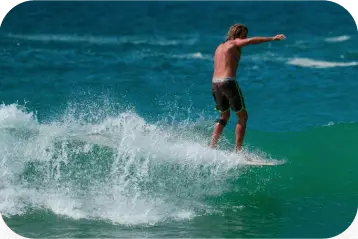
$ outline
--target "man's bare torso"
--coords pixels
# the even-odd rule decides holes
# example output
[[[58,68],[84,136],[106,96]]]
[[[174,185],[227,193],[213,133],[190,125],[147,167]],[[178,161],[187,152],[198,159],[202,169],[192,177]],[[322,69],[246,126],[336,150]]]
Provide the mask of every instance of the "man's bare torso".
[[[214,71],[213,78],[215,78],[236,77],[236,73],[241,54],[241,53],[240,49],[232,44],[231,44],[230,41],[223,43],[218,46],[215,52],[214,61]]]

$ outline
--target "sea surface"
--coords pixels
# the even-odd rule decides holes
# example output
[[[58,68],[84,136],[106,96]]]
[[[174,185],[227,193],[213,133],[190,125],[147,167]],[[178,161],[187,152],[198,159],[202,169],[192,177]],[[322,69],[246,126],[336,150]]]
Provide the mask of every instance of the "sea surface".
[[[34,238],[161,238],[165,237],[298,238],[329,238],[342,233],[352,222],[358,207],[358,137],[358,41],[357,26],[347,10],[329,1],[308,2],[208,2],[113,2],[72,1],[63,2],[29,1],[14,7],[3,20],[0,31],[0,212],[9,227],[22,236]],[[273,36],[281,33],[287,35],[287,40],[245,47],[237,75],[245,100],[249,117],[243,152],[237,155],[233,154],[236,118],[233,113],[216,150],[207,148],[215,121],[218,117],[211,91],[211,81],[213,70],[213,54],[217,45],[223,41],[230,26],[235,23],[245,23],[249,29],[249,36]],[[241,163],[247,157],[266,161],[285,160],[284,165],[257,167],[245,166]],[[103,146],[102,142],[111,142],[114,147]]]

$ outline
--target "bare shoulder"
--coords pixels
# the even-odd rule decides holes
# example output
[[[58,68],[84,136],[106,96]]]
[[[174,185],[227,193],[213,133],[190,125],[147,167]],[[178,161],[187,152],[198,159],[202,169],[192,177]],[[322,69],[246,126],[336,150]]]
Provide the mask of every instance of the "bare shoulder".
[[[217,53],[222,52],[225,47],[225,43],[222,43],[218,45],[215,51]]]

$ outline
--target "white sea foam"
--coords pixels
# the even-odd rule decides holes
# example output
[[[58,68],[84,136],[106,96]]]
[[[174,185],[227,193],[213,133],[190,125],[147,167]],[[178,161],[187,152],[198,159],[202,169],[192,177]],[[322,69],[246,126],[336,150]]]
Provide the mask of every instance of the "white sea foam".
[[[326,42],[334,42],[332,43],[337,42],[343,42],[349,40],[351,37],[347,35],[342,35],[344,36],[330,37],[325,39]]]
[[[302,67],[317,68],[325,68],[342,67],[346,67],[357,66],[358,64],[358,62],[337,62],[323,61],[315,60],[307,58],[293,58],[287,62],[287,64],[294,65]]]
[[[119,37],[111,36],[103,36],[81,35],[76,35],[54,34],[38,34],[34,35],[12,34],[6,35],[11,38],[33,41],[50,42],[56,42],[79,43],[85,43],[103,45],[109,45],[130,44],[139,45],[144,44],[165,46],[186,45],[193,45],[197,41],[196,37],[181,38],[173,39],[167,39],[162,37],[150,36],[117,36]]]
[[[197,52],[195,53],[183,54],[175,55],[171,55],[171,57],[181,59],[195,59],[208,60],[212,60],[213,56],[206,54],[202,54],[201,52]]]
[[[226,179],[239,176],[245,168],[239,167],[245,154],[241,156],[219,150],[213,150],[206,147],[206,140],[192,131],[188,137],[187,129],[190,125],[179,128],[166,127],[161,124],[150,124],[132,111],[125,111],[115,116],[108,116],[94,123],[67,113],[62,118],[45,124],[37,121],[36,114],[15,104],[11,105],[2,104],[0,108],[0,212],[5,215],[22,215],[29,208],[49,210],[56,214],[77,219],[81,218],[107,220],[124,225],[153,224],[169,220],[188,220],[211,209],[201,200],[204,195],[220,194],[227,189]],[[108,148],[82,139],[91,135],[99,135],[113,143],[116,147]],[[256,154],[252,157],[262,157]]]

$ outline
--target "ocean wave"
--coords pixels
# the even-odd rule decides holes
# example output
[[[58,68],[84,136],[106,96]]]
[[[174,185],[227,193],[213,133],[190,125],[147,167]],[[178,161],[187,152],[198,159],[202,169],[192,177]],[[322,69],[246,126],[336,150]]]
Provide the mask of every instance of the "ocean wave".
[[[37,120],[36,114],[16,104],[8,105],[1,104],[0,109],[0,152],[0,179],[3,186],[0,187],[0,211],[6,216],[25,214],[28,208],[50,210],[55,214],[77,219],[81,218],[105,220],[124,225],[153,224],[170,220],[188,220],[209,211],[210,207],[201,200],[203,196],[223,193],[228,187],[226,179],[240,176],[245,170],[241,165],[246,156],[267,160],[257,153],[244,152],[240,155],[220,150],[212,150],[207,147],[207,138],[193,132],[188,124],[174,128],[170,125],[150,124],[134,112],[127,110],[115,116],[107,116],[95,123],[73,114],[72,108],[60,119],[43,124]],[[111,147],[104,146],[110,141]],[[95,136],[95,142],[91,136]]]
[[[144,44],[153,45],[165,46],[188,45],[194,45],[197,39],[194,37],[187,39],[167,39],[162,37],[146,36],[135,36],[137,37],[127,36],[114,37],[106,36],[93,36],[87,35],[83,36],[75,35],[71,35],[41,34],[33,35],[11,34],[6,35],[11,38],[33,41],[50,42],[55,42],[78,43],[85,43],[101,45],[114,45],[129,44],[140,45]]]
[[[170,55],[170,57],[180,59],[197,59],[208,60],[212,60],[213,58],[212,56],[207,54],[202,54],[201,52],[198,52],[194,53],[185,54],[175,55]]]
[[[338,62],[320,61],[307,58],[293,58],[287,62],[287,64],[292,65],[303,67],[316,68],[325,68],[342,67],[346,67],[357,66],[358,64],[358,62]]]
[[[163,52],[155,51],[153,52],[149,50],[144,52],[143,51],[132,54],[130,56],[122,58],[120,59],[127,62],[131,62],[149,58],[162,58],[169,59],[190,60],[199,60],[212,61],[213,57],[212,56],[208,54],[204,54],[200,52],[191,53],[175,54],[168,52]]]
[[[334,122],[331,121],[329,122],[326,124],[321,126],[325,127],[328,127],[333,126],[336,124]]]
[[[326,42],[343,42],[349,40],[351,37],[347,35],[343,35],[343,36],[332,37],[328,38],[325,39]]]

